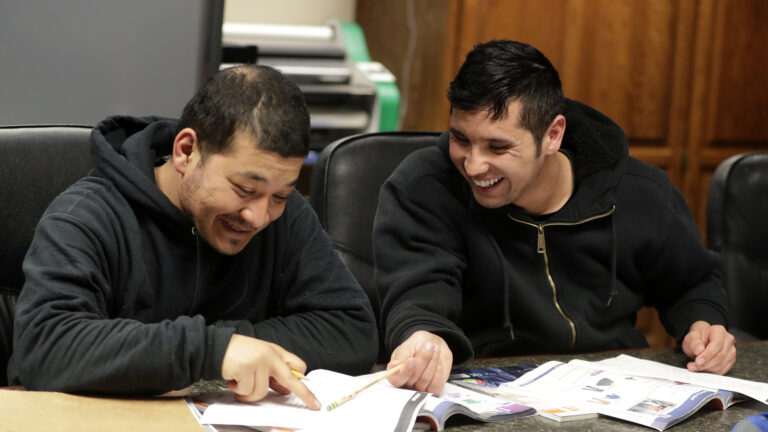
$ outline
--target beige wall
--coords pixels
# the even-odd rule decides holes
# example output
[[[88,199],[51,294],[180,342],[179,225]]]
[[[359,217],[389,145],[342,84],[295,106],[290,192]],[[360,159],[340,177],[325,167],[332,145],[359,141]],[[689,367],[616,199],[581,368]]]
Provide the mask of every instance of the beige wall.
[[[355,0],[225,0],[224,21],[229,22],[244,22],[278,24],[320,25],[325,23],[328,19],[335,18],[343,22],[353,22],[355,15]]]

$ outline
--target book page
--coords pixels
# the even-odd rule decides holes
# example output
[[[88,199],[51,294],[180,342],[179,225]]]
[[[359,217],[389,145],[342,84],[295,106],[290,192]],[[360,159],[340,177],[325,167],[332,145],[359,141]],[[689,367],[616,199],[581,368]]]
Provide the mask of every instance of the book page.
[[[712,399],[716,399],[730,402],[730,393],[713,390],[674,381],[632,376],[612,371],[572,363],[548,362],[514,382],[500,386],[543,398],[548,398],[591,408],[599,413],[662,430],[686,418]]]
[[[623,354],[616,357],[596,362],[591,362],[591,366],[621,371],[626,374],[677,380],[700,386],[737,392],[755,399],[768,405],[768,383],[747,380],[701,372],[691,372],[684,368],[671,366],[648,360],[644,360]]]
[[[523,405],[533,407],[540,416],[558,421],[564,421],[579,420],[598,417],[597,411],[571,403],[560,403],[549,398],[545,399],[518,392],[510,392],[508,387],[499,387],[503,384],[515,381],[526,373],[536,369],[536,365],[523,365],[521,366],[511,366],[496,368],[457,369],[452,372],[449,378],[450,383],[514,402]]]
[[[446,383],[443,392],[436,399],[458,404],[464,407],[473,413],[475,418],[482,419],[488,419],[497,416],[503,416],[522,412],[528,410],[529,406],[522,405],[508,400],[488,395],[475,391],[466,389],[451,383]]]
[[[310,379],[303,381],[320,401],[323,407],[320,411],[312,411],[294,394],[284,395],[271,391],[267,397],[255,403],[244,403],[235,401],[233,392],[202,395],[200,399],[209,404],[202,417],[202,423],[206,424],[258,426],[266,426],[313,431],[357,431],[361,430],[378,431],[394,431],[402,429],[400,418],[405,408],[417,392],[394,388],[385,381],[376,384],[365,390],[352,399],[330,411],[325,409],[328,405],[353,392],[370,381],[370,376],[362,377],[354,377],[326,370],[315,370],[306,375]],[[405,430],[411,430],[416,415],[412,413],[411,418],[405,420]],[[421,405],[410,411],[418,412]],[[417,402],[423,405],[423,399]]]
[[[522,375],[535,369],[537,365],[523,365],[521,366],[514,366],[496,367],[465,369],[454,369],[449,376],[448,382],[467,388],[491,395],[498,394],[497,390],[499,385],[508,382],[514,381]]]
[[[500,421],[533,414],[532,408],[514,402],[457,386],[448,382],[445,386],[443,392],[438,396],[426,395],[426,400],[419,415],[432,418],[435,423],[431,425],[439,431],[443,430],[446,421],[455,414],[460,414],[473,419],[487,422],[492,421]],[[417,430],[424,430],[424,424],[419,424]]]

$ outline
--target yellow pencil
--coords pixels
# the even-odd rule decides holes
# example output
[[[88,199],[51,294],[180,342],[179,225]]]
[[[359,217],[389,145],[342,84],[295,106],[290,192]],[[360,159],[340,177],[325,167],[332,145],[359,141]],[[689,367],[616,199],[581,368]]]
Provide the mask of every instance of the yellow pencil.
[[[326,410],[329,411],[334,409],[353,398],[363,391],[373,385],[397,373],[402,370],[404,364],[401,364],[391,369],[382,375],[363,386],[350,394],[343,397],[337,401],[330,404],[326,407]]]
[[[291,371],[298,379],[303,380],[308,380],[308,378],[300,372],[292,369]]]

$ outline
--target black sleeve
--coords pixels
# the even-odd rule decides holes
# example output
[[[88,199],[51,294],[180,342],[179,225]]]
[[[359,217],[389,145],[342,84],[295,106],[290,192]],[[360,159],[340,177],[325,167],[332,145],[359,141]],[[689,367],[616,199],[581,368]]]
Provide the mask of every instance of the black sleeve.
[[[390,353],[417,330],[425,330],[436,334],[445,339],[453,353],[455,365],[472,359],[474,355],[470,341],[457,325],[462,309],[462,277],[467,265],[463,244],[453,221],[447,215],[452,211],[438,207],[453,205],[438,198],[441,193],[428,194],[432,199],[412,199],[390,181],[382,186],[374,227],[374,249],[376,269],[375,278],[382,306],[381,318],[383,327],[386,347]],[[446,191],[444,197],[451,196]]]
[[[110,256],[115,254],[115,237],[110,238],[111,222],[94,211],[81,219],[62,213],[47,213],[38,225],[31,247],[23,264],[25,283],[17,303],[14,328],[14,350],[8,375],[15,381],[33,390],[41,390],[149,395],[184,388],[201,379],[221,378],[221,360],[233,330],[206,325],[204,318],[183,316],[150,324],[142,323],[135,320],[110,318],[109,310],[114,294],[111,279],[119,270]]]
[[[641,253],[636,256],[639,273],[645,278],[652,304],[659,310],[661,320],[668,332],[680,343],[694,321],[703,320],[713,325],[718,324],[727,326],[727,301],[725,289],[721,281],[719,256],[714,252],[706,249],[701,240],[698,228],[682,194],[667,180],[659,193],[643,201],[645,205],[641,213],[648,215],[640,226],[652,230],[653,235],[648,236]]]
[[[287,231],[286,247],[282,254],[277,290],[280,299],[275,306],[279,316],[256,323],[245,321],[220,321],[215,325],[225,327],[234,327],[238,333],[273,342],[302,358],[310,369],[323,368],[351,374],[369,373],[375,361],[378,348],[378,337],[372,309],[368,298],[352,274],[341,261],[311,207],[304,204],[291,221]]]

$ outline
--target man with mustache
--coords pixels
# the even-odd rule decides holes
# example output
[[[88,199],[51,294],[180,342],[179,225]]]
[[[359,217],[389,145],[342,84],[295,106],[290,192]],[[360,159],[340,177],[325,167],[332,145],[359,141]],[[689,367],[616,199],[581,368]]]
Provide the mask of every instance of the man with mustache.
[[[254,401],[266,395],[270,387],[281,392],[293,392],[312,408],[320,408],[316,399],[294,374],[310,368],[325,368],[355,374],[368,372],[376,357],[377,335],[369,300],[346,267],[340,261],[314,212],[294,188],[309,145],[309,116],[302,94],[296,85],[272,67],[247,65],[221,71],[210,79],[188,103],[178,121],[163,118],[118,116],[107,118],[94,129],[91,142],[97,167],[54,200],[40,221],[24,264],[25,284],[18,299],[14,331],[14,349],[9,368],[9,381],[31,389],[130,395],[151,395],[182,389],[201,379],[225,379],[241,400]]]

